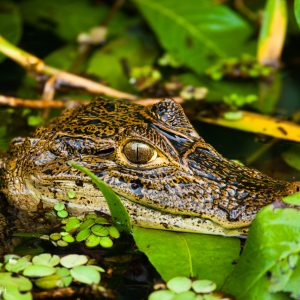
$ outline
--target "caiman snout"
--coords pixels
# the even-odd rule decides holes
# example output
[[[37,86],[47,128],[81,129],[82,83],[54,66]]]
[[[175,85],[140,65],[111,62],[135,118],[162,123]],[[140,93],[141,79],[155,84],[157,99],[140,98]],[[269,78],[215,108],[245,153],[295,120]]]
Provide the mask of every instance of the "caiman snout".
[[[300,192],[300,181],[296,181],[298,182],[291,182],[287,189],[287,195],[293,194],[299,192]]]

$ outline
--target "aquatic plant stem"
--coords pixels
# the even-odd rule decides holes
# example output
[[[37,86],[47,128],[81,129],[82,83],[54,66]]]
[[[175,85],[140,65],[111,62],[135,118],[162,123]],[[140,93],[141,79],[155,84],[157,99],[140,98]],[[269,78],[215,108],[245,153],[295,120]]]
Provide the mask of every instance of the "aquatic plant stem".
[[[65,84],[79,88],[83,88],[89,92],[96,94],[103,94],[112,97],[119,98],[123,98],[133,100],[137,98],[137,96],[120,91],[117,90],[96,82],[82,77],[47,65],[44,61],[33,55],[15,46],[9,42],[0,35],[0,51],[5,55],[13,60],[22,66],[29,71],[35,74],[42,74],[52,76],[56,76],[57,80]]]

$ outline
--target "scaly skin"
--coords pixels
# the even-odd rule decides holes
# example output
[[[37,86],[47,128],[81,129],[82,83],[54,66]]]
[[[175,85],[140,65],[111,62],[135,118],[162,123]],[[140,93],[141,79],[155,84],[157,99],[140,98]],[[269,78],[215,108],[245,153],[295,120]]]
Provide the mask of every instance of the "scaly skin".
[[[31,138],[21,138],[13,140],[4,168],[2,189],[11,204],[22,210],[33,212],[49,209],[59,200],[67,200],[67,190],[74,190],[77,196],[68,203],[69,208],[73,213],[78,214],[89,211],[100,211],[108,214],[107,205],[101,193],[91,184],[91,180],[79,171],[69,166],[67,162],[72,160],[88,168],[108,184],[120,196],[136,224],[147,227],[171,229],[181,231],[195,231],[212,234],[231,235],[245,235],[248,227],[259,210],[266,205],[282,198],[281,197],[299,190],[299,184],[275,180],[255,170],[244,167],[223,157],[200,137],[189,122],[180,106],[172,100],[167,99],[149,108],[121,100],[111,101],[100,99],[87,105],[66,112],[44,128],[39,128]],[[129,160],[124,152],[124,147],[131,141],[137,141],[151,148],[154,155],[153,159],[145,163],[137,163]],[[133,152],[133,158],[141,156],[137,152]]]

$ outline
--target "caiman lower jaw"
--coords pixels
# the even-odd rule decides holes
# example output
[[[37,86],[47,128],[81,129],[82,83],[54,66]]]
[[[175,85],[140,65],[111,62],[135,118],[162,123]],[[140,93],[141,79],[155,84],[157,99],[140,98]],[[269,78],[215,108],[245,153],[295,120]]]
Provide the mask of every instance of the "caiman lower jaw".
[[[128,198],[123,195],[119,195],[131,218],[133,224],[139,226],[149,228],[187,232],[191,232],[227,236],[246,236],[248,230],[249,224],[242,224],[233,228],[225,228],[227,227],[207,219],[196,216],[177,215],[161,211],[147,207]],[[75,215],[81,215],[85,213],[97,211],[109,215],[109,209],[106,201],[102,193],[89,182],[84,182],[82,186],[76,186],[73,181],[63,180],[56,180],[49,182],[39,180],[35,182],[27,182],[27,184],[35,198],[39,198],[40,203],[36,205],[36,208],[30,211],[36,211],[41,209],[48,210],[52,209],[55,204],[59,201],[66,201],[69,212]],[[74,191],[76,195],[73,199],[68,199],[67,195],[70,190]]]
[[[180,215],[176,215],[159,211],[152,208],[147,207],[132,201],[121,196],[122,203],[123,203],[131,217],[131,219],[134,225],[147,228],[159,229],[175,231],[186,232],[200,233],[214,235],[218,235],[236,237],[247,237],[248,227],[234,228],[229,229],[222,226],[210,220],[199,217],[195,217]]]

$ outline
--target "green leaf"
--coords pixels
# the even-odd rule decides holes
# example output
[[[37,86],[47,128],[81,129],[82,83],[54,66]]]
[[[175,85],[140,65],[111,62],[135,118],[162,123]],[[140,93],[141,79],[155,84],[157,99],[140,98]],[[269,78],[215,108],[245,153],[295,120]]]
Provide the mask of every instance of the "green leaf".
[[[69,269],[65,268],[59,268],[56,272],[56,273],[60,278],[60,282],[58,284],[59,287],[65,287],[69,286],[72,282],[72,277],[71,277]]]
[[[41,265],[46,266],[53,267],[59,264],[60,260],[59,256],[57,255],[52,255],[48,253],[44,253],[33,257],[32,259],[32,263],[36,265]]]
[[[95,225],[91,227],[91,229],[92,233],[98,236],[108,236],[109,234],[109,232],[107,228],[101,225]]]
[[[134,227],[133,233],[135,241],[139,250],[145,253],[150,261],[165,281],[177,276],[204,278],[214,281],[220,287],[233,268],[233,262],[238,259],[240,248],[240,243],[238,238],[226,238],[218,236],[214,236],[198,234],[163,231]]]
[[[113,241],[109,238],[111,237],[100,237],[100,241],[99,243],[101,247],[105,248],[109,248],[113,246]]]
[[[106,6],[94,4],[87,0],[54,0],[48,1],[30,0],[20,2],[20,6],[23,15],[26,22],[36,27],[53,32],[63,39],[69,41],[74,41],[80,32],[87,31],[94,26],[98,26],[106,15],[108,10]]]
[[[116,239],[120,237],[120,234],[117,228],[113,226],[110,226],[109,228],[108,226],[109,234],[111,237]]]
[[[71,274],[74,279],[79,282],[87,284],[99,284],[100,280],[100,273],[96,269],[91,266],[78,266],[71,269]]]
[[[70,254],[65,256],[60,259],[60,264],[65,267],[68,268],[70,268],[86,264],[88,260],[87,256],[83,255],[74,254]]]
[[[137,6],[145,17],[149,24],[156,34],[162,46],[176,59],[192,69],[198,73],[202,73],[207,68],[218,59],[226,57],[238,55],[245,50],[246,44],[249,52],[249,43],[246,43],[251,34],[251,27],[240,16],[224,5],[212,0],[193,0],[185,1],[163,0],[134,0]],[[231,41],[234,36],[234,43]]]
[[[300,0],[295,0],[294,3],[294,11],[296,19],[297,22],[300,27]]]
[[[12,2],[10,1],[1,1],[0,4],[0,36],[2,36],[6,39],[14,44],[18,43],[19,40],[21,36],[21,30],[22,32],[21,23],[21,18],[18,7]],[[0,61],[4,59],[4,55],[0,54]]]
[[[154,64],[153,63],[158,53],[154,42],[142,43],[139,35],[127,34],[119,38],[115,39],[99,50],[94,53],[89,61],[87,69],[87,73],[98,76],[106,81],[110,86],[126,91],[133,91],[133,87],[130,85],[128,76],[124,68],[124,62],[130,70],[135,67]]]
[[[17,288],[19,291],[24,292],[28,291],[32,289],[32,284],[29,279],[26,278],[22,276],[16,276],[18,277],[12,276],[12,273],[6,272],[1,272],[0,275],[0,287],[4,287],[8,289],[5,290],[7,291],[11,288]]]
[[[93,247],[97,247],[95,246],[99,245],[100,241],[100,237],[93,234],[90,234],[87,238],[85,242],[85,245],[88,247],[92,248]]]
[[[186,85],[191,85],[195,87],[199,87],[204,86],[208,89],[208,93],[205,99],[210,102],[220,102],[224,97],[224,96],[232,94],[233,92],[245,97],[251,94],[257,94],[258,90],[256,83],[251,81],[241,81],[237,82],[232,80],[225,80],[217,81],[209,79],[203,76],[197,76],[192,73],[184,73],[178,76],[179,81]]]
[[[213,292],[216,288],[216,284],[213,282],[209,280],[197,280],[193,282],[192,285],[193,290],[197,293],[209,293]]]
[[[296,192],[296,193],[289,195],[283,198],[283,201],[287,203],[300,206],[300,192]]]
[[[298,263],[294,269],[288,281],[283,290],[286,292],[291,293],[291,297],[292,297],[295,299],[299,299],[300,297],[300,291],[299,287],[300,277],[300,266],[299,261]]]
[[[156,291],[150,294],[149,299],[150,300],[172,300],[175,295],[175,293],[171,291],[167,290],[158,290],[160,291]]]
[[[41,277],[51,275],[55,273],[56,269],[53,267],[51,267],[43,265],[39,265],[35,264],[36,265],[31,265],[25,268],[23,272],[24,277],[25,276],[32,277]]]
[[[300,145],[295,145],[288,150],[282,153],[282,156],[285,162],[291,167],[299,171],[300,171]]]
[[[35,285],[42,289],[52,289],[59,286],[58,283],[60,283],[60,278],[57,274],[53,274],[53,275],[46,276],[41,278],[39,278],[36,280],[35,281]]]
[[[43,124],[44,120],[41,116],[35,115],[30,115],[27,120],[28,125],[31,126],[38,126],[42,124]]]
[[[120,199],[108,185],[100,179],[88,169],[75,163],[71,161],[68,163],[73,167],[83,172],[92,179],[93,182],[102,193],[106,200],[108,204],[114,225],[120,230],[123,230],[129,234],[132,230],[131,221],[129,216],[125,208]]]
[[[22,300],[32,300],[32,296],[31,293],[20,293],[20,292],[17,288],[11,287],[10,288],[4,291],[3,299],[6,300],[17,300],[15,299]]]
[[[69,218],[65,226],[65,230],[68,232],[73,232],[80,227],[81,223],[80,220],[76,217],[73,217]]]
[[[73,64],[79,54],[78,51],[78,47],[72,44],[67,44],[67,45],[52,52],[44,59],[47,64],[57,68],[59,68],[63,70],[68,70]]]
[[[30,258],[30,256],[25,256],[23,257],[18,259],[14,258],[11,258],[7,264],[6,263],[5,268],[7,271],[17,273],[23,270],[30,265],[31,265]]]
[[[224,291],[233,295],[238,299],[252,300],[257,299],[288,299],[285,295],[280,292],[287,290],[289,278],[293,276],[293,272],[289,270],[294,268],[295,261],[292,256],[300,253],[300,212],[292,208],[275,208],[272,204],[262,210],[257,216],[252,225],[246,245],[238,263],[223,287]],[[277,291],[276,294],[271,292]]]
[[[182,277],[175,277],[170,280],[167,282],[167,286],[170,290],[175,292],[178,293],[184,292],[190,290],[191,286],[192,286],[192,282],[189,278],[180,276]]]
[[[76,241],[79,242],[80,242],[88,238],[91,233],[91,230],[88,228],[86,228],[82,230],[77,233],[76,237]]]

